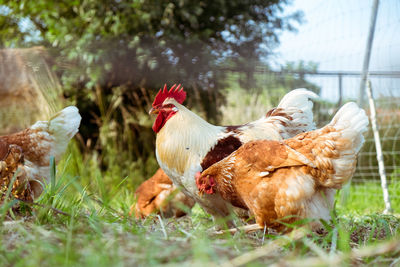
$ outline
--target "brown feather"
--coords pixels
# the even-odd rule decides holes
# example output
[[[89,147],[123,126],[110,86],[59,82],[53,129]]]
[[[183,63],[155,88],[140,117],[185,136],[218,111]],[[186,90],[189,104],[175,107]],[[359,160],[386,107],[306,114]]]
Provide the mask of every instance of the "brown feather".
[[[49,165],[49,158],[48,154],[51,147],[44,147],[45,141],[51,142],[48,136],[44,135],[38,130],[33,130],[29,128],[17,133],[4,136],[0,136],[0,140],[9,144],[15,144],[22,148],[24,152],[26,158],[39,166],[45,166]]]
[[[208,184],[210,180],[215,189],[208,191],[219,193],[225,200],[238,207],[247,207],[255,217],[258,224],[281,230],[285,228],[282,223],[290,223],[302,218],[329,219],[333,201],[334,191],[350,179],[355,170],[357,155],[356,151],[350,157],[347,151],[352,151],[353,141],[343,137],[340,131],[331,126],[327,126],[322,129],[300,134],[295,137],[282,141],[262,140],[249,142],[241,146],[238,150],[219,162],[211,166],[196,178],[204,188],[209,188]],[[344,156],[346,157],[345,166],[341,166]],[[336,160],[342,160],[339,165],[334,164]],[[312,225],[319,226],[319,222],[314,222]]]
[[[24,159],[22,150],[19,146],[15,145],[7,145],[8,149],[6,155],[4,159],[0,161],[0,200],[3,201],[5,197],[7,191],[14,176],[16,177],[15,181],[12,185],[11,195],[16,198],[27,201],[33,201],[34,193],[31,187],[26,173],[23,167],[23,159]]]
[[[194,201],[182,193],[174,186],[172,182],[162,169],[158,169],[156,173],[150,178],[142,183],[137,189],[135,193],[137,200],[136,204],[132,205],[131,208],[130,214],[135,213],[136,218],[144,218],[153,213],[157,213],[162,211],[164,216],[174,216],[179,217],[187,214],[180,208],[180,204],[192,208],[194,204]]]
[[[210,166],[219,161],[238,149],[242,144],[242,142],[236,137],[232,135],[228,136],[228,137],[218,140],[218,142],[206,155],[203,160],[201,164],[202,169],[204,170],[208,168]]]
[[[0,141],[0,160],[4,160],[7,156],[8,155],[9,147],[8,143],[4,141],[1,138]]]

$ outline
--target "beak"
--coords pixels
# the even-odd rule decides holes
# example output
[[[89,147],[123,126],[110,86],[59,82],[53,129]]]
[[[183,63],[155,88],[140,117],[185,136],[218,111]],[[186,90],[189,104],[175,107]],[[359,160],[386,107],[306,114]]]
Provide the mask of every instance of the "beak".
[[[149,111],[149,115],[154,114],[158,114],[159,112],[159,110],[155,108],[152,107]]]

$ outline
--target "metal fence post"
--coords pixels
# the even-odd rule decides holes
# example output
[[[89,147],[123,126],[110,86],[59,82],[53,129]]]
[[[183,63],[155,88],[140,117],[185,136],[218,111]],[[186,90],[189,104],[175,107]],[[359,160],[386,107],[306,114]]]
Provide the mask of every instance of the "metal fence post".
[[[371,15],[367,42],[363,63],[362,73],[359,91],[359,95],[358,102],[359,106],[363,107],[364,103],[364,99],[365,87],[367,79],[367,77],[369,69],[369,65],[371,53],[372,45],[374,37],[375,28],[377,16],[379,1],[380,0],[374,0]]]
[[[380,177],[381,181],[381,184],[383,192],[383,196],[385,205],[385,209],[383,213],[386,214],[391,213],[392,211],[388,189],[387,180],[384,162],[383,157],[382,149],[379,132],[376,116],[376,112],[374,100],[372,95],[372,91],[371,84],[370,80],[367,80],[367,87],[366,89],[369,101],[370,111],[370,119],[372,126],[373,131],[376,150]]]
[[[339,94],[339,98],[337,106],[338,110],[342,104],[343,100],[343,81],[342,76],[344,75],[340,74],[338,76],[338,84]]]

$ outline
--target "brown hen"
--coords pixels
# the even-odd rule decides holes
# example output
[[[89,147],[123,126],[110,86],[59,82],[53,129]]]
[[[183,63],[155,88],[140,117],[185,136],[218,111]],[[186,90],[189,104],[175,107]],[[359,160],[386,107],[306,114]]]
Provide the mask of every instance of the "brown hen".
[[[12,134],[0,136],[0,160],[1,176],[0,187],[3,194],[4,189],[9,187],[9,184],[14,174],[18,175],[13,186],[13,195],[21,197],[27,200],[31,200],[37,197],[42,193],[43,189],[42,185],[48,183],[50,179],[50,158],[54,157],[56,162],[61,158],[64,153],[71,138],[78,132],[78,128],[80,124],[81,117],[76,107],[70,106],[57,113],[48,121],[39,121],[30,127],[22,131]]]
[[[213,165],[200,174],[196,173],[196,184],[201,194],[217,194],[235,206],[250,210],[259,225],[282,230],[286,227],[281,223],[291,223],[297,220],[306,218],[315,219],[311,224],[313,228],[321,225],[318,219],[330,220],[330,211],[333,207],[335,191],[351,179],[356,167],[357,155],[364,141],[363,132],[367,130],[368,119],[363,110],[354,103],[348,103],[341,108],[333,119],[331,123],[321,129],[301,134],[289,139],[281,141],[266,140],[252,141],[245,144],[226,158]]]
[[[190,198],[186,196],[175,187],[172,182],[162,169],[158,169],[156,173],[150,178],[141,184],[137,189],[135,193],[137,200],[136,204],[132,205],[131,208],[130,214],[135,213],[136,218],[144,218],[152,214],[161,212],[166,217],[174,216],[179,217],[183,216],[187,213],[182,208],[183,205],[190,209],[194,206],[195,202]]]

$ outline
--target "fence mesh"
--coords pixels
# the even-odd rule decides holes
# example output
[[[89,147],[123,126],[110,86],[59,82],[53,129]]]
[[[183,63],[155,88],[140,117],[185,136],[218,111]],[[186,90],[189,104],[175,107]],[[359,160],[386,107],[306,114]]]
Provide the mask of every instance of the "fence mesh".
[[[318,63],[318,73],[306,75],[306,80],[315,84],[320,88],[320,95],[322,102],[315,107],[315,115],[319,126],[326,124],[340,105],[348,101],[359,101],[360,76],[366,48],[367,37],[370,29],[370,20],[374,1],[351,1],[339,0],[334,2],[317,0],[304,2],[294,2],[294,9],[298,7],[304,10],[305,18],[305,23],[299,26],[298,34],[285,33],[281,40],[280,57],[276,60],[281,63],[285,61],[311,60]],[[400,200],[398,183],[400,175],[400,36],[397,32],[400,25],[400,2],[395,0],[379,1],[377,12],[377,17],[369,67],[369,79],[371,83],[377,114],[377,120],[386,172],[388,180],[390,196],[395,213],[400,207]],[[366,202],[371,201],[382,194],[375,144],[372,130],[370,124],[365,144],[359,156],[358,167],[352,181],[358,190],[352,190],[352,194],[356,194],[363,197]],[[369,112],[368,97],[364,91],[364,108]]]
[[[275,105],[289,89],[304,87],[316,91],[321,99],[315,104],[314,115],[318,127],[326,125],[331,119],[340,106],[349,101],[359,100],[360,74],[364,52],[372,1],[322,1],[302,1],[302,6],[296,7],[304,10],[306,23],[299,26],[300,32],[296,35],[290,34],[282,36],[280,54],[267,64],[274,68],[274,64],[279,65],[286,61],[304,61],[301,66],[272,71],[270,67],[258,67],[252,80],[248,80],[248,74],[241,70],[223,70],[223,77],[231,91],[227,95],[226,102],[221,108],[221,124],[243,123],[256,119],[267,110]],[[393,202],[397,202],[400,209],[400,196],[397,189],[400,176],[400,36],[398,32],[400,25],[400,2],[396,0],[388,0],[380,2],[370,67],[369,78],[371,82],[377,113],[377,118],[382,146],[385,166],[389,184],[390,196]],[[352,182],[360,187],[353,193],[364,196],[367,201],[370,194],[382,194],[374,138],[370,125],[364,146],[359,156],[358,167]],[[38,84],[46,89],[41,91],[49,92],[56,89],[58,95],[61,89],[45,63],[39,65],[41,72],[29,71],[29,86],[36,88]],[[5,64],[0,64],[0,78],[8,77],[4,73]],[[308,65],[307,60],[316,61],[315,65]],[[250,91],[250,94],[243,95],[241,90]],[[366,100],[364,106],[368,113],[368,104]],[[36,61],[29,57],[28,63]],[[24,68],[33,66],[24,63]],[[16,72],[22,77],[23,72]],[[184,76],[183,81],[188,84]],[[365,92],[364,99],[368,99]],[[371,191],[371,184],[375,185]],[[232,89],[238,90],[232,93]]]
[[[338,109],[345,103],[349,101],[358,102],[361,72],[351,71],[317,71],[313,72],[295,71],[272,71],[267,68],[258,68],[254,79],[253,88],[247,88],[242,90],[250,90],[250,94],[227,94],[235,99],[227,99],[226,106],[222,106],[222,122],[226,124],[242,123],[256,119],[269,108],[276,105],[289,88],[291,89],[303,87],[311,89],[319,93],[320,99],[315,102],[314,109],[314,116],[317,127],[322,127],[329,123]],[[377,114],[376,114],[385,166],[389,187],[390,196],[395,210],[400,202],[400,197],[397,193],[398,189],[397,182],[400,178],[400,72],[392,71],[371,71],[369,78],[371,83]],[[368,131],[365,135],[365,143],[359,156],[357,170],[351,182],[358,188],[351,193],[361,196],[367,201],[372,196],[382,196],[381,182],[378,165],[376,148],[371,123]],[[236,86],[240,83],[243,72],[231,70],[227,76],[232,87]],[[367,93],[364,92],[364,108],[370,116]],[[235,106],[241,107],[235,110]],[[382,197],[382,208],[384,208]]]

